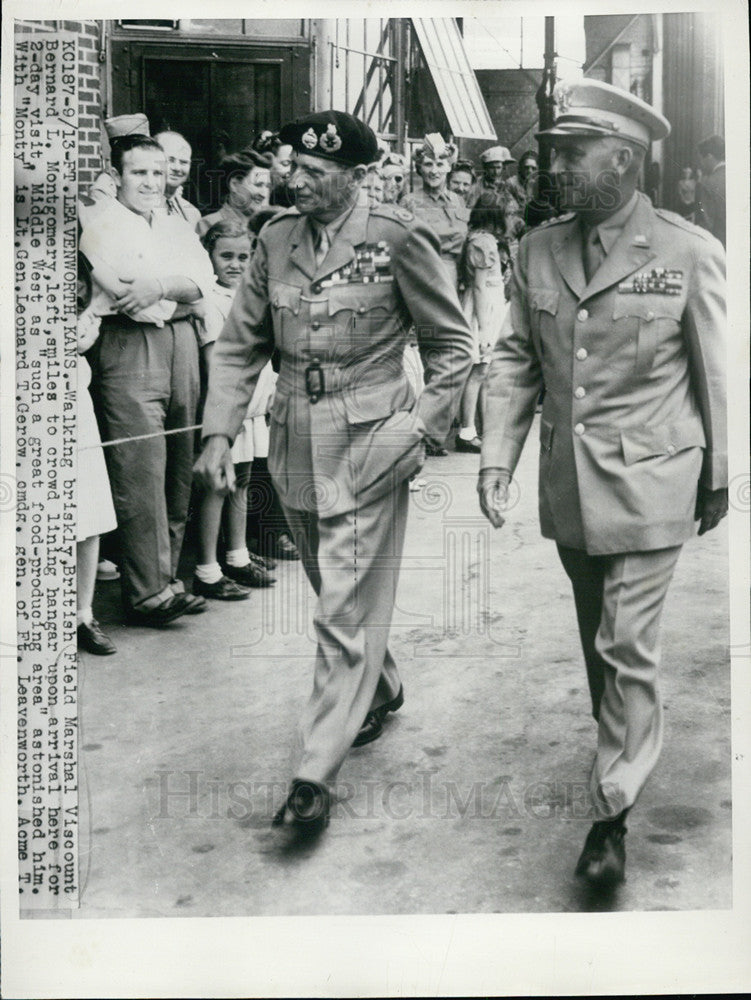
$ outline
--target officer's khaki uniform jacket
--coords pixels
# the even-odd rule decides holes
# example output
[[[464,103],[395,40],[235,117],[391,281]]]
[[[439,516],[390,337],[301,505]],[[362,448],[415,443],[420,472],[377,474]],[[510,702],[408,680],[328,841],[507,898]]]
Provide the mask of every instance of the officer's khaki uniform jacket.
[[[541,420],[539,503],[542,533],[562,545],[597,555],[657,549],[681,544],[694,532],[694,511],[698,480],[712,490],[727,486],[725,308],[724,254],[721,245],[709,234],[669,212],[657,209],[641,194],[620,235],[589,284],[585,282],[579,221],[569,215],[532,231],[522,239],[514,272],[510,309],[489,369],[481,466],[515,469],[535,413],[535,404],[543,381],[546,391]],[[666,277],[659,268],[677,272]]]
[[[203,427],[204,437],[220,433],[233,440],[241,425],[257,378],[275,346],[280,352],[280,371],[271,417],[269,469],[286,508],[315,511],[322,517],[342,514],[387,493],[422,465],[424,437],[436,443],[445,439],[471,363],[471,335],[439,253],[437,239],[405,209],[386,205],[373,208],[357,205],[342,224],[321,266],[316,268],[311,222],[293,208],[271,220],[262,230],[250,270],[239,287],[233,306],[214,350]],[[402,362],[410,322],[415,325],[429,381],[417,404]],[[319,365],[326,389],[314,403],[308,390],[316,385]]]

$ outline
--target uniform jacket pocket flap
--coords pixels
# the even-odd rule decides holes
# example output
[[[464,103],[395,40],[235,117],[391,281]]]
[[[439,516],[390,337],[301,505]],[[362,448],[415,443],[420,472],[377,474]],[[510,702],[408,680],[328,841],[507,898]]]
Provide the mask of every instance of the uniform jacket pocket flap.
[[[269,300],[272,306],[276,308],[285,308],[291,310],[296,316],[299,312],[300,308],[301,291],[300,287],[276,281],[269,282]]]
[[[664,295],[617,294],[615,298],[613,314],[613,319],[620,319],[628,317],[634,317],[648,322],[658,318],[672,318],[679,322],[683,309],[680,298]]]
[[[530,308],[535,311],[544,311],[553,315],[557,315],[560,292],[556,289],[538,288],[528,288],[528,295]]]
[[[554,425],[543,419],[540,426],[540,443],[543,450],[548,451],[551,449],[554,432]]]
[[[693,419],[657,427],[640,429],[636,428],[621,432],[621,440],[625,465],[630,465],[644,459],[666,455],[673,455],[692,447],[705,447],[706,441],[701,421]]]
[[[342,284],[338,286],[333,286],[329,289],[328,300],[329,315],[334,315],[337,311],[346,310],[356,313],[365,313],[378,308],[388,310],[394,309],[393,282],[383,281],[364,284]]]
[[[348,424],[368,423],[390,417],[395,411],[411,409],[414,402],[414,395],[406,378],[404,382],[358,385],[343,392],[343,400]]]

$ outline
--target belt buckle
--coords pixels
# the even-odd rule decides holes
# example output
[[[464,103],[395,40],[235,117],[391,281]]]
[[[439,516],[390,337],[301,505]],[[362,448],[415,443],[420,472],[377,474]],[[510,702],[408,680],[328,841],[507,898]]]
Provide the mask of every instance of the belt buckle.
[[[311,404],[315,404],[324,392],[325,388],[324,373],[318,358],[314,358],[310,364],[305,368],[305,386],[308,397]]]

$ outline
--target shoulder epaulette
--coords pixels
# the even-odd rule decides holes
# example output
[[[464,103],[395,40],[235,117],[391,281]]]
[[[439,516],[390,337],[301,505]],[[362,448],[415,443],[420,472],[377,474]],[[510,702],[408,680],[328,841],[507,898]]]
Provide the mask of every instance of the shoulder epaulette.
[[[537,230],[555,225],[569,222],[576,217],[574,212],[570,212],[562,215],[545,220],[540,223],[528,231],[531,233]]]
[[[300,212],[296,207],[292,206],[293,207],[287,208],[268,219],[268,221],[264,224],[263,228],[273,225],[285,219],[289,219],[291,218],[297,220],[300,216]]]
[[[370,215],[380,216],[407,224],[415,221],[415,216],[410,210],[399,205],[386,204],[382,203],[370,208]]]
[[[709,231],[695,224],[690,222],[680,215],[667,209],[660,208],[656,208],[655,213],[663,220],[683,230],[708,240],[714,240],[715,238]]]

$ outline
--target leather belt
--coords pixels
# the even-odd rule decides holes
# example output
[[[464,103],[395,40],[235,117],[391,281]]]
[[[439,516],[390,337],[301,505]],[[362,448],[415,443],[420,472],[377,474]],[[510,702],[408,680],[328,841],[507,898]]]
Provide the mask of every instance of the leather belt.
[[[347,368],[330,363],[323,362],[315,356],[304,368],[296,367],[291,374],[289,368],[282,367],[278,376],[277,391],[287,394],[305,394],[312,405],[317,403],[323,395],[334,395],[352,392],[356,393],[365,386],[391,385],[408,377],[401,371],[385,379],[382,372],[378,373],[380,377],[373,377],[372,366],[355,369]]]

